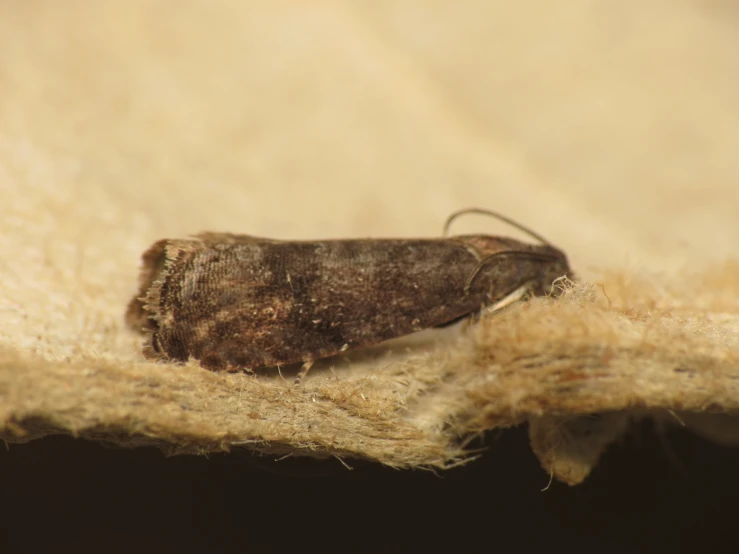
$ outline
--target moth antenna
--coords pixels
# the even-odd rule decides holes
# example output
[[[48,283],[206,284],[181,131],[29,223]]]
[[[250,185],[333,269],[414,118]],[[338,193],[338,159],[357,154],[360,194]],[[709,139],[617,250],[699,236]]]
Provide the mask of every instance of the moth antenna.
[[[505,257],[510,256],[528,259],[533,261],[550,262],[556,261],[560,258],[555,254],[550,254],[538,252],[513,250],[503,251],[488,255],[479,261],[477,265],[468,278],[464,288],[464,292],[468,293],[475,278],[483,267],[492,259],[499,257]]]
[[[448,236],[449,229],[454,220],[463,215],[470,214],[478,214],[490,216],[511,226],[519,230],[537,240],[544,245],[553,246],[546,238],[527,227],[497,212],[479,208],[468,208],[453,213],[448,217],[443,229],[443,236]]]

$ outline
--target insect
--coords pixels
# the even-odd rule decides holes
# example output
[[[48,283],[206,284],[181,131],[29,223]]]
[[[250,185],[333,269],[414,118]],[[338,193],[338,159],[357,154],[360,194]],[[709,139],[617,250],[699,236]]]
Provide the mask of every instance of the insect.
[[[443,326],[477,313],[519,290],[535,295],[556,294],[551,285],[559,277],[572,275],[565,254],[536,233],[499,214],[487,210],[469,209],[453,213],[446,222],[443,238],[418,239],[365,239],[286,241],[223,233],[203,233],[190,239],[167,239],[156,242],[144,253],[139,294],[128,304],[127,323],[148,335],[144,350],[146,356],[181,361],[196,358],[203,367],[213,370],[251,369],[303,362],[296,383],[307,373],[314,361],[352,349],[367,346],[429,328]],[[528,244],[512,238],[475,234],[446,237],[450,224],[461,215],[478,212],[500,219],[536,239],[539,244]]]

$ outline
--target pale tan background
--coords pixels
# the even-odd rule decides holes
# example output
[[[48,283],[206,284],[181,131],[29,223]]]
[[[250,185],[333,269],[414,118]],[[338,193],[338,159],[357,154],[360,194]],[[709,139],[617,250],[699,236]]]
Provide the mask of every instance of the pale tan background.
[[[15,354],[29,352],[59,362],[78,359],[140,360],[139,340],[123,327],[122,313],[135,288],[140,253],[155,239],[212,229],[284,238],[437,235],[448,213],[470,205],[495,209],[528,224],[566,250],[579,274],[596,280],[602,267],[679,278],[685,268],[701,269],[739,256],[739,12],[728,0],[619,2],[481,2],[413,1],[393,2],[81,1],[0,2],[0,336],[6,365],[22,371]],[[456,226],[457,231],[510,232],[495,222],[472,218]]]

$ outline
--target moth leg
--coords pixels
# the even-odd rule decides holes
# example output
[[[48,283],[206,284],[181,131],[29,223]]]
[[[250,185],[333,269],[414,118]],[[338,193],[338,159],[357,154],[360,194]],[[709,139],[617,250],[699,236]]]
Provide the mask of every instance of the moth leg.
[[[481,313],[481,314],[489,317],[501,314],[502,313],[518,302],[524,300],[530,294],[532,286],[532,282],[527,282],[507,294],[499,300],[487,306]]]
[[[294,381],[294,386],[298,386],[309,371],[314,363],[314,360],[305,361],[302,366]]]

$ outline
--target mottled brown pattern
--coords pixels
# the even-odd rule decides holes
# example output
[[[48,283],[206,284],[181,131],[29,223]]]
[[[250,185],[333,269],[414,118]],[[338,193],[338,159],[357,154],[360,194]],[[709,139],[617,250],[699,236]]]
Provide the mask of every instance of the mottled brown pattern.
[[[214,370],[249,368],[313,361],[354,347],[367,346],[427,328],[439,326],[474,313],[530,282],[532,294],[549,294],[554,279],[571,273],[564,253],[554,247],[531,245],[510,238],[470,235],[441,239],[413,239],[297,241],[283,242],[255,237],[212,233],[206,233],[189,240],[161,240],[144,253],[139,295],[130,302],[126,320],[134,328],[151,334],[144,352],[149,356],[184,361],[193,356],[205,367]]]

